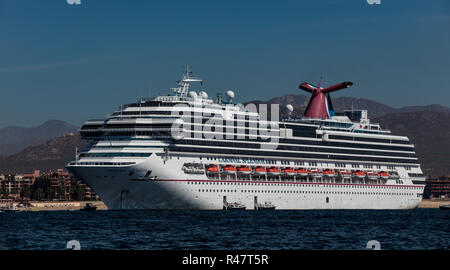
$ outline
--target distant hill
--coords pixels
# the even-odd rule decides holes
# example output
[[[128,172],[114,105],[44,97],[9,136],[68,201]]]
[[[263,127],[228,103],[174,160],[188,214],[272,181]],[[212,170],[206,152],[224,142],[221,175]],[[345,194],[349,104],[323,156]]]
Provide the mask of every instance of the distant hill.
[[[29,128],[11,126],[0,129],[0,155],[9,155],[17,153],[29,146],[38,145],[44,143],[48,140],[62,135],[68,133],[73,133],[77,132],[78,128],[63,121],[55,120],[50,120],[37,127]]]
[[[0,157],[0,173],[20,173],[33,172],[33,170],[38,169],[45,171],[55,170],[58,168],[64,168],[64,166],[74,158],[76,145],[80,149],[86,147],[86,142],[82,140],[79,134],[70,133],[50,140],[40,145],[28,147],[18,153],[13,155]]]
[[[415,146],[416,151],[423,170],[426,175],[433,176],[450,175],[450,113],[445,112],[421,111],[415,112],[392,113],[374,119],[371,121],[380,123],[382,127],[391,130],[392,134],[408,136],[410,140]]]
[[[422,106],[411,106],[399,108],[394,108],[373,100],[350,97],[345,97],[333,98],[332,96],[332,103],[335,111],[341,112],[345,110],[358,109],[363,109],[368,110],[369,118],[374,118],[393,113],[427,111],[428,112],[443,112],[450,113],[450,108],[437,104]],[[246,102],[245,104],[251,103],[258,104],[264,103],[269,104],[280,104],[280,112],[284,117],[287,113],[285,106],[290,103],[294,108],[293,116],[302,116],[304,113],[310,97],[302,94],[288,94],[282,96],[273,98],[266,101],[257,100]]]

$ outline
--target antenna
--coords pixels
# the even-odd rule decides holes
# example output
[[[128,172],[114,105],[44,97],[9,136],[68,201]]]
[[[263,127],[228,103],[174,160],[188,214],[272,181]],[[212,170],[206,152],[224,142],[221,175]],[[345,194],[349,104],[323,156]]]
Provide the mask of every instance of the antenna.
[[[222,93],[217,93],[216,96],[216,102],[217,104],[221,104],[222,102]]]
[[[148,80],[148,98],[150,98],[151,88],[151,80]]]

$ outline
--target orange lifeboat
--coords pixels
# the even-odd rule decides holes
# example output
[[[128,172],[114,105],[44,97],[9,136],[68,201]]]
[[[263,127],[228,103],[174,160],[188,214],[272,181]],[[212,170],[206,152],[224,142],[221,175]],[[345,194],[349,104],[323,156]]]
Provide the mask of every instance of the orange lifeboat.
[[[283,168],[283,173],[286,175],[292,176],[296,174],[296,171],[294,169],[290,168],[285,168],[284,170]]]
[[[223,167],[222,168],[222,172],[226,174],[232,174],[236,173],[236,167],[235,167],[231,165],[227,165]]]
[[[374,180],[379,178],[379,174],[373,171],[368,171],[367,174],[366,173],[368,179]]]
[[[267,172],[266,168],[262,167],[258,167],[254,168],[254,173],[260,175],[265,175]]]
[[[333,177],[335,176],[335,172],[332,170],[330,169],[326,169],[323,171],[323,175],[327,177]]]
[[[212,165],[208,167],[207,168],[207,172],[210,173],[218,173],[219,171],[219,167],[216,165]]]
[[[358,170],[358,171],[353,172],[353,175],[358,178],[365,178],[366,174],[365,172],[361,171]]]
[[[303,177],[307,176],[309,172],[308,171],[307,169],[299,168],[301,169],[297,169],[296,172],[299,176],[303,176]]]
[[[383,171],[379,173],[379,176],[383,179],[388,179],[390,175],[388,175],[390,174],[384,171]]]
[[[321,178],[323,175],[322,171],[321,171],[317,169],[311,169],[310,174],[313,176],[311,177],[317,178]]]
[[[339,169],[338,174],[341,178],[350,178],[351,176],[351,172],[350,172],[346,170],[340,170]]]
[[[237,168],[237,172],[240,174],[250,174],[252,172],[251,168],[250,168],[246,166],[241,166]]]
[[[275,167],[271,167],[267,169],[267,173],[270,175],[280,175],[280,171],[281,172],[279,168]]]

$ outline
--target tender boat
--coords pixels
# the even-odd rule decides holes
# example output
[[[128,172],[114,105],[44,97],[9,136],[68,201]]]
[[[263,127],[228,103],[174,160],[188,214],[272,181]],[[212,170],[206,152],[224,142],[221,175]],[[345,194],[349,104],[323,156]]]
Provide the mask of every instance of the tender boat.
[[[97,206],[96,206],[91,203],[86,203],[86,204],[82,209],[81,207],[80,211],[95,211],[97,208]]]
[[[250,174],[252,172],[251,168],[250,168],[246,166],[241,166],[237,168],[237,173],[240,174]]]
[[[293,176],[297,173],[296,172],[294,169],[290,168],[285,168],[284,170],[283,168],[283,173],[286,175]]]
[[[275,210],[276,207],[270,202],[266,202],[263,204],[257,204],[256,206],[256,210]]]
[[[226,174],[232,174],[236,173],[236,167],[229,165],[225,165],[227,166],[222,167],[222,172]]]
[[[212,165],[208,167],[207,168],[207,172],[210,173],[219,173],[219,167],[216,165]]]
[[[258,175],[265,175],[267,173],[267,169],[263,167],[258,167],[254,168],[254,173]]]
[[[379,173],[379,175],[382,179],[387,180],[389,177],[390,176],[389,173],[388,173],[384,171],[383,171]]]
[[[335,172],[332,170],[330,169],[326,169],[323,171],[323,175],[327,177],[333,177],[335,176]]]
[[[233,202],[235,203],[226,203],[224,206],[224,210],[245,210],[246,208],[246,206],[241,203],[237,202]]]
[[[373,171],[368,171],[367,174],[366,173],[368,179],[373,180],[377,180],[379,178],[379,174]]]
[[[366,177],[366,173],[362,171],[356,171],[352,174],[356,177],[359,178],[364,178]]]
[[[281,172],[279,168],[275,167],[272,167],[267,169],[267,173],[270,175],[280,175]]]
[[[310,172],[311,176],[314,178],[321,178],[323,175],[322,171],[321,171],[317,169],[312,169]]]
[[[299,169],[297,169],[296,172],[299,176],[305,177],[308,176],[308,172],[309,174],[308,170],[301,168]]]
[[[8,205],[0,208],[0,212],[17,212],[19,211],[17,207],[18,206],[12,205],[14,204],[10,204]]]
[[[346,179],[351,178],[352,173],[346,170],[340,170],[339,169],[338,174],[341,178]]]
[[[441,205],[439,208],[439,209],[444,210],[450,210],[450,204],[446,204],[448,205]]]

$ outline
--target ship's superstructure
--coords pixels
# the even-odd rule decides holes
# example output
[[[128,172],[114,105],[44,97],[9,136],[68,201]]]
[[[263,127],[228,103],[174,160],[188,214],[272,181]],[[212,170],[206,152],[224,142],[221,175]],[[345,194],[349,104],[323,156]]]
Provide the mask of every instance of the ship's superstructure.
[[[135,103],[124,105],[105,119],[86,121],[80,130],[82,137],[90,142],[87,149],[83,149],[67,167],[73,173],[82,179],[94,189],[109,209],[328,209],[409,209],[417,207],[421,200],[425,181],[414,147],[407,137],[394,135],[369,120],[365,110],[331,113],[329,92],[350,86],[349,82],[326,88],[314,87],[308,84],[300,84],[301,88],[311,92],[313,96],[308,107],[310,111],[305,117],[267,120],[262,116],[261,112],[233,104],[234,93],[228,90],[226,99],[219,96],[210,99],[205,91],[190,91],[191,83],[202,83],[201,79],[192,76],[192,72],[187,71],[171,94],[150,99],[142,99]],[[319,96],[320,101],[314,101],[314,95]],[[325,105],[327,111],[319,107]]]

